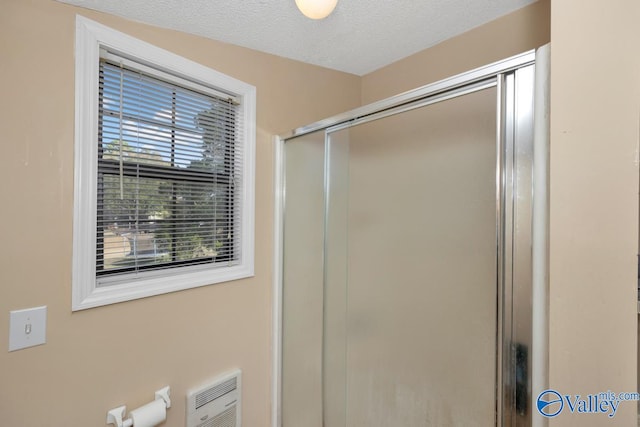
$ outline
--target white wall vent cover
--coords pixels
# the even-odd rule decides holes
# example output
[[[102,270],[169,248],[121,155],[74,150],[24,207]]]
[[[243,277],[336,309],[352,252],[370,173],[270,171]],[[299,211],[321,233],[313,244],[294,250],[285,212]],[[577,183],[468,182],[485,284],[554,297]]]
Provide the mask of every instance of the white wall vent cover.
[[[241,370],[235,370],[217,378],[210,384],[196,390],[189,391],[187,397],[187,418],[186,427],[241,427]]]

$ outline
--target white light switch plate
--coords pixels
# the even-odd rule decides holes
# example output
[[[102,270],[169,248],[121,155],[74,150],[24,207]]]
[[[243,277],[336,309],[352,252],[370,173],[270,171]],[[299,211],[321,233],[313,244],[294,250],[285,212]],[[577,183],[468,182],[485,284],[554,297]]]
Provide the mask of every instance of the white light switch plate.
[[[11,311],[10,313],[9,352],[46,343],[46,328],[47,306]]]

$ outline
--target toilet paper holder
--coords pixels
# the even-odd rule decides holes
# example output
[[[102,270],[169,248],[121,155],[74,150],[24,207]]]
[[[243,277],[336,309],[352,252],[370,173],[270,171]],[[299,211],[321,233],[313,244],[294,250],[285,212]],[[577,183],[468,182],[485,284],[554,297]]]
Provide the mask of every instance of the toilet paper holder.
[[[136,427],[133,422],[133,418],[124,419],[126,411],[126,405],[125,405],[112,409],[107,412],[107,424],[112,424],[118,427]],[[171,408],[170,391],[170,386],[165,387],[156,391],[154,401],[156,401],[160,399],[164,401],[166,409]]]

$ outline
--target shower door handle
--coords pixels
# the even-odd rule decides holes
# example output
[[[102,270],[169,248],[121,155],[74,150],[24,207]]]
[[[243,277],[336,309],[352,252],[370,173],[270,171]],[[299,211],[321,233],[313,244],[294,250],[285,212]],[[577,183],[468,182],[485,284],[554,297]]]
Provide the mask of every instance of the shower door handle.
[[[515,373],[515,401],[516,413],[520,416],[526,416],[528,407],[528,348],[525,344],[514,343]]]

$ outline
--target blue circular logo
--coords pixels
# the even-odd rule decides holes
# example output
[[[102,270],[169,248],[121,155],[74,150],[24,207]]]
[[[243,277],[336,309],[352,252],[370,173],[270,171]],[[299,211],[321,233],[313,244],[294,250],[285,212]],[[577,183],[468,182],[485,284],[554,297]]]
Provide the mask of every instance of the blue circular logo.
[[[544,391],[538,395],[537,400],[537,408],[539,413],[544,416],[549,418],[554,417],[561,413],[564,407],[564,403],[561,394],[554,390],[550,389]]]

